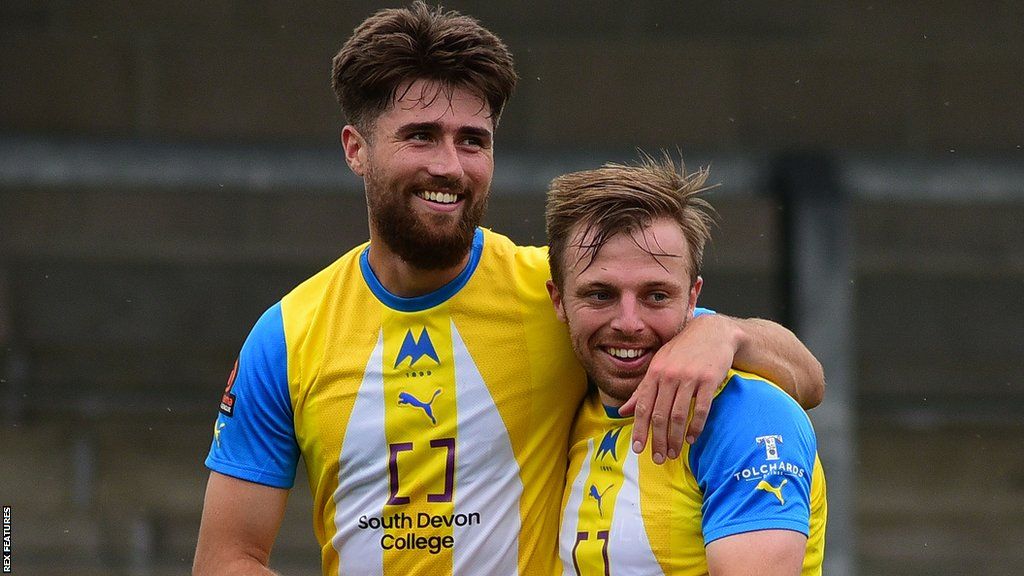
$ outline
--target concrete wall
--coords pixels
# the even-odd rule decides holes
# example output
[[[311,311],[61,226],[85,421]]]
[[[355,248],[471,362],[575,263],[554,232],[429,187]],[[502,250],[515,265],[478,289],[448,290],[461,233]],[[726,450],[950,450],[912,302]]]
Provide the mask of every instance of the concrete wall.
[[[477,16],[506,40],[516,57],[522,80],[501,129],[500,145],[512,147],[648,146],[767,149],[793,146],[951,153],[1019,151],[1024,125],[1016,103],[1024,80],[1024,7],[1016,1],[899,3],[795,2],[780,6],[650,0],[641,2],[536,3],[459,1],[449,5]],[[0,7],[0,126],[15,131],[207,140],[333,141],[342,122],[328,84],[330,60],[353,27],[376,8],[376,3],[311,1],[297,4],[262,1],[216,0],[171,3],[100,0],[85,2],[10,0]]]

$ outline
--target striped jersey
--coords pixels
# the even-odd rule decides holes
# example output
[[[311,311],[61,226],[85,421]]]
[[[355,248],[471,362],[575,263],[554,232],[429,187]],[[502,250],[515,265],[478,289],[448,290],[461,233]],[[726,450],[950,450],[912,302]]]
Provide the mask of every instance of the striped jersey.
[[[359,246],[292,291],[262,316],[246,340],[222,402],[207,463],[213,471],[269,486],[291,488],[299,455],[305,462],[314,501],[314,530],[322,550],[322,574],[531,575],[557,572],[557,533],[570,427],[585,390],[585,377],[572,354],[565,328],[556,318],[544,285],[549,277],[546,248],[519,247],[501,235],[478,228],[467,267],[457,278],[433,293],[414,298],[399,298],[384,289],[368,265],[368,245]]]
[[[732,370],[717,392],[704,430],[693,445],[685,445],[679,458],[658,466],[651,461],[649,446],[640,456],[630,450],[633,419],[620,417],[615,409],[604,406],[595,392],[586,399],[573,429],[560,535],[561,574],[572,576],[661,575],[695,576],[708,574],[704,546],[715,539],[750,531],[772,529],[794,530],[808,536],[802,576],[821,575],[826,510],[824,474],[816,452],[816,439],[807,415],[790,396],[765,379]]]

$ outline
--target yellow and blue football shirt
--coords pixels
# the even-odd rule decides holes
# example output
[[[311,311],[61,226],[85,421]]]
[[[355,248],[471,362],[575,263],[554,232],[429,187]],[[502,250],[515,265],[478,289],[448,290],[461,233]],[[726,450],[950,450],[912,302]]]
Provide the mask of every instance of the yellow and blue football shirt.
[[[573,576],[660,575],[696,576],[708,574],[704,545],[714,540],[744,532],[772,529],[794,530],[808,536],[802,575],[821,574],[826,510],[824,475],[816,453],[816,440],[808,417],[793,399],[766,379],[732,370],[717,392],[704,430],[693,445],[685,446],[680,457],[659,466],[652,463],[648,449],[638,457],[630,448],[633,419],[620,417],[615,409],[604,407],[595,392],[586,399],[573,429],[560,535],[561,574]]]
[[[300,453],[305,461],[314,502],[314,530],[321,546],[323,574],[486,574],[490,575],[551,574],[558,570],[558,521],[571,423],[586,389],[584,374],[573,356],[564,325],[556,319],[544,285],[549,277],[546,248],[519,247],[504,237],[481,228],[475,235],[469,264],[458,277],[431,295],[403,299],[387,292],[367,264],[368,245],[358,247],[292,291],[260,318],[244,345],[221,406],[207,465],[217,472],[269,486],[290,488]]]

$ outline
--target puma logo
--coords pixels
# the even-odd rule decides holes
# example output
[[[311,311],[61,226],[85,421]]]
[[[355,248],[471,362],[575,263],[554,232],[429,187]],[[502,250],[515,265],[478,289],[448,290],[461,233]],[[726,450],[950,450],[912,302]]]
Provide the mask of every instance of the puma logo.
[[[422,409],[426,415],[430,418],[431,422],[436,425],[437,421],[432,412],[432,403],[443,390],[437,388],[429,402],[424,402],[407,392],[400,392],[399,395],[398,406],[409,406]]]
[[[221,435],[221,431],[226,427],[226,424],[222,422],[215,422],[214,431],[214,436],[217,447],[219,448],[221,444],[220,439]]]
[[[776,496],[779,500],[781,505],[785,503],[781,492],[783,487],[787,484],[788,480],[784,478],[778,487],[774,487],[765,480],[761,480],[756,486],[755,489],[763,490]]]
[[[602,491],[598,491],[597,485],[591,484],[589,492],[589,496],[595,500],[596,500],[598,507],[600,516],[603,517],[602,504],[603,495],[609,491],[612,488],[613,484],[611,484],[606,488]]]

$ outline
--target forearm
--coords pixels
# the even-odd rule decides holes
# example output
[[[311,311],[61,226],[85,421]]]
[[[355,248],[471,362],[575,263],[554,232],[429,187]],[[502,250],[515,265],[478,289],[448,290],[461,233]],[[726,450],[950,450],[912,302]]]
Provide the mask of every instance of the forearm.
[[[798,401],[803,408],[810,409],[821,403],[824,395],[824,376],[821,364],[799,339],[789,330],[774,322],[757,318],[741,319],[727,317],[737,328],[736,340],[737,344],[733,364],[737,369],[757,374],[772,381]]]

